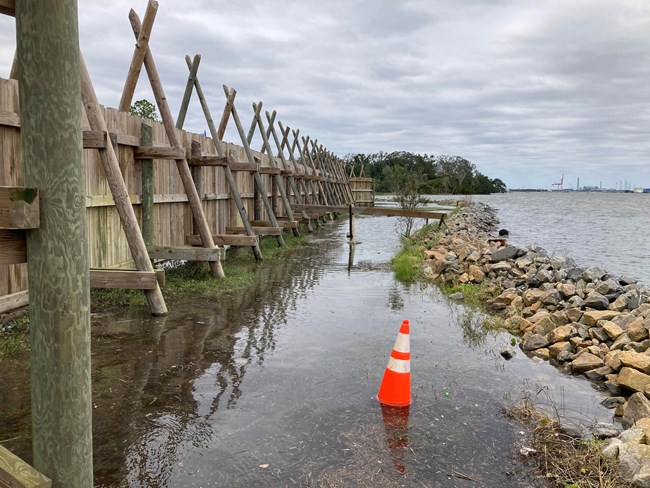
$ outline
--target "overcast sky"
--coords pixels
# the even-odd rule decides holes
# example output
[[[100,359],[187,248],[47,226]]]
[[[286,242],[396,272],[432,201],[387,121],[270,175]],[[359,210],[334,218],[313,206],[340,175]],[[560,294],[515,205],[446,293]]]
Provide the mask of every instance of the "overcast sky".
[[[187,77],[184,55],[202,54],[199,76],[215,119],[220,116],[225,101],[222,83],[238,89],[237,106],[247,130],[252,114],[251,102],[260,100],[286,124],[314,137],[338,155],[401,150],[439,155],[459,155],[473,162],[487,176],[500,178],[511,188],[532,187],[549,188],[564,175],[564,188],[585,185],[615,187],[626,181],[633,186],[650,187],[650,3],[646,0],[511,0],[419,0],[413,1],[361,0],[185,1],[161,0],[150,43],[172,112],[176,115]],[[127,16],[131,6],[143,17],[146,1],[79,1],[80,44],[102,104],[117,107],[135,42]],[[0,75],[7,78],[15,46],[14,19],[0,15]],[[199,133],[207,128],[195,98],[185,127]],[[143,75],[134,98],[154,99]],[[224,139],[238,142],[232,126]]]

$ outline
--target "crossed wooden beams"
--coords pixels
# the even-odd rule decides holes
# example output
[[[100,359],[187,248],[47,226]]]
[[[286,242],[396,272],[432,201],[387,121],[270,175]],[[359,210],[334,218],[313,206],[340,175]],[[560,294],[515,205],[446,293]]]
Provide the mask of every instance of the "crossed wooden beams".
[[[137,41],[130,69],[120,103],[119,110],[127,110],[130,106],[140,69],[143,63],[147,72],[150,83],[170,145],[174,149],[182,149],[176,133],[176,127],[159,77],[153,56],[148,45],[148,40],[157,8],[157,2],[149,1],[145,14],[145,22],[141,23],[139,18],[134,10],[130,10],[129,17],[134,35]],[[182,151],[182,155],[178,155],[175,160],[194,220],[196,230],[200,236],[203,247],[210,249],[216,248],[211,231],[204,213],[201,199],[196,188],[184,151]],[[220,259],[208,261],[213,274],[223,278],[224,274]],[[185,116],[183,112],[182,121],[179,117],[179,122],[181,126]],[[131,81],[135,79],[135,84]]]

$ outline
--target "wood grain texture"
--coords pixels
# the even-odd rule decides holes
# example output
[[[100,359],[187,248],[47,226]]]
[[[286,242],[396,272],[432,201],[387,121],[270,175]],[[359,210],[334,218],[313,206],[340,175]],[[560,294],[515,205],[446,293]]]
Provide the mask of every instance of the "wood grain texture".
[[[119,163],[118,159],[112,144],[107,144],[106,148],[99,150],[103,170],[121,222],[132,257],[138,270],[142,271],[153,272],[153,267],[146,251],[146,247],[129,197],[128,190]],[[80,63],[81,67],[81,96],[86,116],[92,130],[108,132],[108,127],[98,103],[94,88],[83,59]],[[167,308],[159,286],[145,291],[152,315],[167,315]]]
[[[239,247],[252,247],[259,243],[257,236],[241,235],[232,235],[220,234],[218,235],[213,235],[214,242],[220,245],[225,245]],[[186,235],[186,244],[196,246],[201,245],[200,236],[196,235]]]
[[[30,300],[29,308],[31,343],[31,397],[33,464],[36,469],[52,479],[54,487],[93,487],[89,278],[80,100],[79,66],[80,67],[76,0],[61,0],[49,3],[47,9],[37,0],[21,0],[16,6],[16,24],[21,113],[30,115],[22,117],[20,137],[25,169],[25,186],[39,189],[41,203],[41,221],[39,229],[30,231],[27,236]]]
[[[0,445],[0,486],[12,488],[51,488],[52,484],[51,480],[5,448]]]
[[[118,108],[123,111],[129,111],[134,93],[144,60],[148,44],[159,3],[153,0],[148,0],[142,27],[138,35],[134,51],[125,82],[120,102]]]
[[[224,250],[217,248],[208,249],[204,248],[194,247],[168,246],[153,246],[148,248],[148,252],[153,259],[179,260],[202,261],[208,261],[223,260],[224,256]]]
[[[155,271],[119,270],[90,269],[90,288],[113,288],[150,290],[159,287]]]

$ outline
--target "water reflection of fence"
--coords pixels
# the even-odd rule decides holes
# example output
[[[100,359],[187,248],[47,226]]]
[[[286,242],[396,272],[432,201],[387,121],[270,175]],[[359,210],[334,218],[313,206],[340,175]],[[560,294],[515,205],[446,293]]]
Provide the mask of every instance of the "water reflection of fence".
[[[320,280],[332,252],[330,246],[315,246],[302,249],[292,262],[280,262],[258,269],[254,287],[234,294],[217,306],[206,304],[205,309],[184,311],[181,323],[175,317],[141,320],[140,332],[144,336],[137,340],[127,340],[120,334],[134,325],[122,328],[119,324],[99,324],[94,344],[96,373],[99,378],[110,377],[109,381],[96,381],[95,402],[97,406],[95,427],[96,451],[96,481],[108,484],[127,474],[119,472],[125,468],[133,486],[144,486],[167,479],[179,450],[191,445],[203,445],[213,434],[214,417],[220,410],[234,408],[245,391],[244,378],[252,364],[263,364],[267,354],[276,347],[275,331],[296,308],[299,299],[308,293]],[[106,374],[115,368],[110,364],[116,364],[122,374]],[[209,391],[209,396],[196,396],[197,389],[204,393]],[[124,372],[125,365],[133,364]]]

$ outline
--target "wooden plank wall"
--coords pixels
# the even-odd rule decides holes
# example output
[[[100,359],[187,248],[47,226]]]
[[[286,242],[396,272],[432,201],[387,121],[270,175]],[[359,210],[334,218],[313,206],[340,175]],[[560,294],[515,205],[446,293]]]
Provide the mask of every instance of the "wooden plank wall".
[[[348,179],[355,203],[359,206],[374,206],[374,187],[373,178],[361,177],[351,177]]]
[[[0,79],[0,185],[7,186],[23,186],[23,170],[19,129],[16,125],[19,119],[16,115],[19,110],[18,85],[17,80],[6,80]],[[27,289],[27,264],[17,265],[0,265],[0,296],[7,295]]]
[[[128,245],[105,178],[98,149],[84,149],[84,160],[86,175],[86,198],[90,268],[116,269],[134,267]],[[171,160],[154,160],[155,241],[157,245],[185,246],[185,236],[192,233],[192,216],[175,162]],[[0,186],[19,186],[23,184],[23,164],[21,158],[17,81],[0,78]],[[141,163],[133,158],[134,149],[139,145],[142,119],[108,107],[104,111],[109,132],[117,134],[118,146],[116,151],[120,165],[137,217],[141,219]],[[203,200],[207,220],[214,234],[225,233],[226,227],[243,225],[232,199],[222,166],[201,167],[203,184],[197,191]],[[27,290],[26,264],[14,265],[0,265],[0,296]],[[250,220],[254,219],[254,180],[251,173],[239,171],[233,173]],[[190,148],[192,140],[200,141],[204,154],[215,154],[211,138],[178,130],[177,134],[185,148]],[[273,199],[277,217],[285,217],[286,213],[277,192],[273,188],[271,175],[261,174],[269,198]],[[153,127],[153,145],[169,146],[163,125],[155,122],[145,121]],[[243,147],[224,142],[224,150],[236,162],[248,162]],[[254,156],[260,159],[262,168],[272,166],[267,156],[253,150]],[[283,182],[291,203],[298,203],[296,198],[283,175]],[[269,219],[263,207],[261,220]],[[275,167],[282,167],[277,157]],[[84,121],[86,131],[89,125]]]

